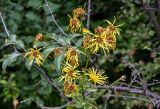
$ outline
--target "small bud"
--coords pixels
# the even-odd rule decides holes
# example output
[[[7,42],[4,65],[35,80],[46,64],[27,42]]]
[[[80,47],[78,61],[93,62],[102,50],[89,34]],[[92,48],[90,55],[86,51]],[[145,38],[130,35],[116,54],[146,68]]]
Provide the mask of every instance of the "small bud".
[[[42,33],[38,33],[36,36],[35,40],[38,41],[42,41],[44,38]]]

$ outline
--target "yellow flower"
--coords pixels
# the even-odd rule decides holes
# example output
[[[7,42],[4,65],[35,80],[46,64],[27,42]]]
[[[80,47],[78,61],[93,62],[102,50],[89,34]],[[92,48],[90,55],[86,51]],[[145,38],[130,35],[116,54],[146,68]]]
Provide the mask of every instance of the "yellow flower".
[[[75,32],[81,31],[81,22],[79,21],[80,20],[75,17],[71,18],[69,15],[70,19],[69,25],[67,29],[67,31],[70,27],[70,31],[73,33],[77,33]]]
[[[95,38],[93,39],[91,39],[90,44],[90,46],[88,47],[92,52],[94,54],[98,52],[100,48],[101,49],[102,49],[105,54],[106,54],[106,51],[109,51],[109,46],[110,46],[106,41],[105,37],[102,35],[94,35]]]
[[[120,35],[120,30],[122,29],[118,28],[124,24],[116,25],[115,24],[116,20],[115,16],[114,19],[113,23],[107,20],[106,21],[108,22],[109,26],[106,28],[108,33],[114,35],[115,37],[116,34]]]
[[[71,83],[75,82],[76,79],[78,79],[79,75],[77,70],[74,69],[76,68],[70,65],[71,64],[66,63],[62,69],[62,73],[66,74],[65,75],[60,77],[61,78],[59,78],[61,82],[64,78],[65,83],[66,82],[70,82]]]
[[[41,48],[39,49],[35,48],[31,48],[31,50],[24,55],[27,56],[29,55],[30,64],[32,64],[34,60],[39,66],[42,65],[42,61],[44,61],[44,60],[41,53],[40,52]]]
[[[77,85],[74,83],[65,82],[64,85],[64,91],[65,95],[70,94],[76,94],[78,91],[79,90],[78,85]]]
[[[86,13],[84,9],[80,7],[75,9],[74,8],[73,13],[74,17],[78,17],[76,18],[84,16]]]
[[[87,68],[87,72],[90,78],[89,80],[93,81],[96,86],[96,83],[102,85],[106,83],[106,79],[109,77],[103,76],[103,73],[105,72],[101,72],[101,73],[97,71],[97,68],[96,71],[93,67],[88,69]]]
[[[71,47],[67,50],[66,55],[66,61],[73,66],[79,66],[79,63],[78,54],[75,48]]]

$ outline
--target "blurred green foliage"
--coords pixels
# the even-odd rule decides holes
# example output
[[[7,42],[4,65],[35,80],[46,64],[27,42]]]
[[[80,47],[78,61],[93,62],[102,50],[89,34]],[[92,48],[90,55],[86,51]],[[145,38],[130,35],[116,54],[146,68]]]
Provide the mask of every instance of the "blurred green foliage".
[[[57,91],[52,89],[52,87],[42,78],[40,74],[36,69],[29,66],[29,62],[26,61],[16,53],[14,53],[14,48],[12,44],[16,45],[19,49],[19,50],[23,52],[23,48],[27,49],[33,46],[33,42],[37,33],[51,33],[60,34],[60,32],[55,25],[52,20],[49,11],[45,5],[44,0],[0,0],[0,10],[2,13],[9,31],[12,36],[8,38],[4,31],[2,23],[0,23],[0,44],[1,42],[0,51],[0,63],[2,67],[0,69],[1,72],[0,77],[0,107],[3,109],[12,109],[12,100],[16,98],[20,101],[30,99],[24,103],[21,103],[18,107],[18,109],[39,109],[35,102],[42,104],[46,106],[59,106],[65,103],[59,96]],[[132,0],[95,0],[92,1],[91,18],[91,30],[92,30],[99,25],[104,26],[106,25],[105,18],[113,21],[114,15],[117,20],[116,24],[124,23],[122,27],[121,35],[117,38],[117,48],[115,52],[99,58],[99,62],[100,68],[105,69],[109,78],[109,82],[111,83],[123,75],[127,75],[127,82],[131,81],[130,80],[131,70],[122,63],[123,59],[125,59],[134,64],[137,68],[142,70],[144,78],[149,83],[153,81],[153,79],[158,80],[160,77],[160,60],[159,53],[156,49],[160,43],[155,34],[152,23],[151,24],[150,19],[147,14],[136,1]],[[49,0],[49,4],[53,13],[54,14],[59,25],[67,32],[66,28],[67,28],[69,19],[67,15],[71,13],[74,8],[81,6],[87,9],[86,5],[86,0]],[[123,109],[145,109],[149,105],[144,102],[139,102],[138,100],[118,99],[111,99],[107,103],[107,109],[119,109],[119,107],[123,107]],[[49,76],[53,78],[58,86],[62,86],[62,84],[58,82],[57,77],[59,74],[54,71],[53,70],[51,65],[54,64],[52,56],[50,57],[45,64],[45,69],[48,73]],[[50,46],[44,50],[43,53],[46,57],[56,47]],[[101,98],[97,100],[99,108],[102,108],[104,105]],[[155,86],[149,88],[153,91],[159,92],[160,88]],[[61,58],[56,58],[58,63]]]

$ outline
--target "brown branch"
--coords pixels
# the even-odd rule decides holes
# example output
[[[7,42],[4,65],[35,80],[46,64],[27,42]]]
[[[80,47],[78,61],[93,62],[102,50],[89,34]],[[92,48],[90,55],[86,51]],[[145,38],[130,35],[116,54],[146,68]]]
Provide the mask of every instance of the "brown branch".
[[[89,29],[90,23],[90,16],[91,12],[90,14],[91,10],[91,0],[88,0],[88,5],[87,18],[87,29]]]
[[[111,86],[113,87],[107,86],[96,86],[97,88],[102,89],[110,89],[116,91],[121,91],[131,93],[143,95],[147,97],[149,96],[151,99],[152,101],[153,99],[152,103],[156,106],[158,106],[156,107],[160,106],[160,95],[158,95],[149,91],[149,90],[138,89],[136,88],[131,88],[123,86]]]
[[[61,109],[66,108],[69,104],[73,104],[74,102],[75,101],[71,101],[61,106],[55,107],[47,107],[38,102],[34,100],[32,99],[34,98],[28,98],[30,99],[26,99],[22,101],[20,101],[20,103],[24,103],[28,101],[31,101],[35,103],[35,105],[36,103],[38,107],[42,109]]]
[[[67,36],[67,35],[61,28],[58,24],[56,20],[55,19],[54,14],[53,16],[52,12],[51,8],[50,8],[47,0],[45,0],[46,5],[50,13],[53,20],[53,21],[58,28],[62,33],[63,35]]]
[[[68,105],[74,103],[74,101],[71,101],[61,106],[55,107],[49,107],[41,106],[41,109],[63,109],[67,107]]]
[[[157,4],[159,10],[160,8],[160,0],[157,0]]]
[[[65,96],[63,93],[63,92],[52,80],[44,70],[37,66],[38,65],[33,64],[34,67],[42,74],[45,79],[53,88],[57,89],[60,94],[61,97],[65,99],[65,101],[69,102],[69,101]]]
[[[3,24],[4,28],[5,31],[8,37],[10,36],[10,35],[5,23],[1,12],[0,13],[0,18]]]
[[[111,97],[115,97],[122,98],[127,99],[125,98],[131,99],[135,99],[143,101],[150,102],[150,100],[142,98],[129,96],[123,95],[106,95],[102,97],[108,99]]]
[[[144,0],[141,0],[141,2],[144,8],[148,14],[153,25],[155,29],[155,31],[158,37],[160,37],[160,25],[155,14],[155,11],[149,8],[153,8],[149,5],[149,2],[147,2],[148,0],[145,2],[142,1]]]

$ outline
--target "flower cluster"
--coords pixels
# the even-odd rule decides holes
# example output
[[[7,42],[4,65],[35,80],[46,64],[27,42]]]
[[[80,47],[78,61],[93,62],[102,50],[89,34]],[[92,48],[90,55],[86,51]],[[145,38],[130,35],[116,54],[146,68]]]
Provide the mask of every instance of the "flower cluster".
[[[76,83],[76,79],[77,81],[80,77],[80,71],[76,70],[76,69],[79,65],[79,53],[78,53],[76,48],[70,47],[68,47],[68,49],[65,54],[65,59],[66,57],[65,63],[62,69],[62,76],[58,79],[60,79],[60,81],[64,80],[64,92],[66,95],[69,94],[74,94],[75,92],[77,93],[79,89],[77,84]]]
[[[104,74],[97,71],[99,70],[92,68],[87,69],[84,71],[77,70],[79,65],[79,55],[76,49],[77,48],[69,47],[66,53],[64,54],[66,54],[66,58],[65,63],[63,66],[62,71],[62,76],[58,79],[60,79],[60,81],[64,80],[64,92],[66,95],[70,94],[74,95],[72,94],[76,94],[78,93],[80,88],[79,87],[79,82],[77,81],[81,81],[82,77],[82,73],[84,73],[85,77],[86,75],[88,79],[89,77],[88,81],[92,81],[94,84],[98,84],[102,85],[106,83],[106,81],[107,77],[102,75]]]
[[[96,69],[92,68],[94,67],[84,70],[86,71],[82,71],[76,70],[77,68],[70,65],[70,64],[67,63],[63,66],[62,71],[63,75],[59,78],[61,82],[63,79],[64,81],[64,92],[66,95],[70,94],[75,95],[73,94],[78,94],[79,90],[80,90],[79,86],[80,82],[85,81],[85,83],[87,82],[91,82],[89,81],[93,82],[94,85],[98,84],[101,85],[105,84],[106,82],[107,77],[104,75],[102,74],[105,72],[100,72]],[[82,80],[83,76],[82,78],[82,73],[85,74],[83,75],[87,77],[85,78],[90,78],[86,80]]]
[[[82,18],[86,13],[84,9],[82,8],[76,8],[72,13],[72,17],[70,16],[69,15],[70,19],[68,29],[73,33],[79,33],[83,36],[84,36],[81,41],[83,41],[82,46],[79,47],[83,50],[81,50],[77,49],[79,48],[73,45],[75,44],[64,45],[60,47],[56,45],[56,47],[50,54],[54,56],[57,59],[59,55],[63,53],[64,58],[61,70],[61,76],[59,77],[59,81],[63,81],[63,87],[65,95],[76,95],[84,92],[85,88],[89,87],[87,85],[91,84],[95,85],[97,84],[102,85],[106,83],[107,76],[103,75],[104,73],[105,72],[100,72],[99,70],[92,67],[88,69],[88,63],[90,59],[87,55],[88,54],[90,55],[95,54],[101,50],[106,54],[107,51],[114,50],[116,47],[116,38],[120,33],[120,28],[118,28],[122,25],[115,25],[116,19],[114,19],[113,23],[107,20],[108,25],[107,27],[103,27],[99,26],[93,30],[95,31],[93,32],[92,33],[89,29],[83,28],[82,22]],[[25,56],[29,56],[29,59],[32,64],[34,61],[40,66],[44,60],[42,55],[40,51],[42,49],[32,48],[30,51],[25,54]],[[36,36],[35,41],[39,41],[40,43],[47,39],[46,35],[44,35],[40,33],[39,32]],[[80,59],[81,53],[85,54],[86,58],[86,64],[84,69],[83,63]],[[63,50],[64,51],[66,52],[64,54]]]
[[[80,32],[82,27],[82,22],[81,24],[82,18],[86,13],[84,9],[80,7],[81,8],[77,8],[73,10],[73,16],[72,18],[69,14],[70,22],[69,20],[69,25],[67,31],[69,28],[72,33]]]
[[[116,36],[120,34],[120,29],[118,28],[122,25],[117,25],[116,27],[115,22],[116,21],[115,19],[113,23],[107,20],[105,21],[107,21],[109,25],[105,28],[101,27],[102,26],[97,26],[99,27],[95,28],[94,33],[93,33],[88,30],[84,28],[83,31],[84,36],[83,41],[83,47],[86,49],[88,49],[92,52],[90,53],[96,54],[99,50],[103,50],[103,51],[106,55],[106,51],[115,50],[116,46]]]

